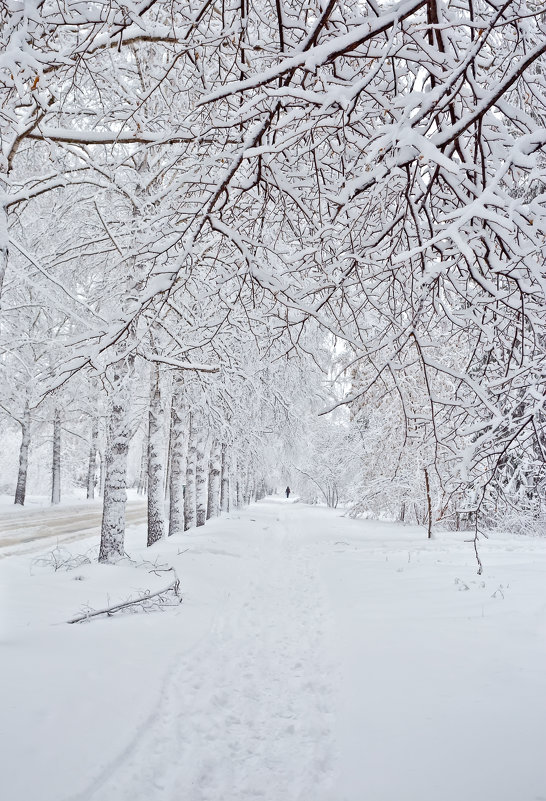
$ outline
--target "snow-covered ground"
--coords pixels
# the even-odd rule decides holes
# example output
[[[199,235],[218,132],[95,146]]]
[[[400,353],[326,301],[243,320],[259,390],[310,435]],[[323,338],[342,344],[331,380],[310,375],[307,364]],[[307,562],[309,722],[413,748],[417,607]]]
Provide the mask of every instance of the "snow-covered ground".
[[[85,564],[68,572],[34,561],[40,553],[11,555],[0,561],[2,596],[2,701],[1,796],[8,801],[444,801],[544,801],[546,797],[546,540],[498,537],[481,545],[485,574],[478,578],[471,546],[461,536],[443,534],[428,543],[423,529],[344,519],[340,512],[270,499],[146,551],[144,526],[132,528],[127,545],[132,557],[175,566],[181,580],[183,603],[159,612],[125,614],[74,625],[63,622],[87,606],[97,608],[167,584],[170,574],[150,572],[151,566]],[[84,554],[97,545],[97,535],[69,543],[72,554]],[[43,543],[42,555],[53,547],[50,539]]]

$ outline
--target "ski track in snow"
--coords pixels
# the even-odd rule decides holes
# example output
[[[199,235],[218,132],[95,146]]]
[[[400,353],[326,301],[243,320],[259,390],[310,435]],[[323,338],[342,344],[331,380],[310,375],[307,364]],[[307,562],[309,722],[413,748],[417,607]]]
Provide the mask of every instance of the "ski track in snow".
[[[265,801],[292,801],[327,798],[334,768],[331,728],[333,712],[332,667],[323,641],[329,622],[319,580],[295,536],[289,536],[283,509],[256,540],[256,574],[251,584],[242,584],[226,598],[208,637],[189,653],[183,655],[166,677],[157,708],[139,729],[132,742],[85,792],[73,797],[73,801],[133,801],[145,791],[149,801],[220,801],[258,799]]]

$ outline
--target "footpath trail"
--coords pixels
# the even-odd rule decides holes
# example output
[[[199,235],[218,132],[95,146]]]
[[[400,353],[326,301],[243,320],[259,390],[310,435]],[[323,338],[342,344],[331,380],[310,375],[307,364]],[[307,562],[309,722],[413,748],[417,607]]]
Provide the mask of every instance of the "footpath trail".
[[[440,534],[428,542],[424,528],[346,519],[341,512],[275,499],[267,500],[145,549],[145,526],[133,526],[125,544],[134,561],[116,565],[87,564],[74,571],[52,573],[20,553],[0,561],[0,589],[7,587],[3,604],[5,631],[0,630],[3,677],[0,692],[5,737],[1,759],[3,797],[15,801],[411,801],[546,801],[546,581],[546,540],[496,536],[480,544],[485,572],[477,577],[472,545],[463,534]],[[158,613],[122,615],[73,626],[62,623],[83,607],[97,608],[164,585],[166,576],[153,570],[165,564],[175,566],[181,581],[183,603]],[[88,539],[74,542],[71,548],[89,549]]]
[[[193,801],[222,801],[307,799],[317,801],[330,797],[333,761],[332,725],[334,675],[327,641],[329,620],[315,571],[292,528],[290,509],[280,504],[271,504],[255,511],[256,530],[244,556],[246,564],[237,583],[230,587],[206,639],[177,663],[162,692],[152,720],[128,751],[117,760],[78,798],[132,801],[138,798]]]

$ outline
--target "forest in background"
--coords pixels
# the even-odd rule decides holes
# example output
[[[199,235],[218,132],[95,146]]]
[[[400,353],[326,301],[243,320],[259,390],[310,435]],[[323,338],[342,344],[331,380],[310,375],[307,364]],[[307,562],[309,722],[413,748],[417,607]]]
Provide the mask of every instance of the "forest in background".
[[[347,504],[354,513],[479,532],[497,524],[522,532],[543,532],[546,514],[545,425],[546,330],[545,215],[545,15],[540,3],[418,0],[387,5],[371,0],[259,0],[5,1],[0,9],[0,409],[2,428],[2,489],[23,505],[27,491],[48,491],[56,504],[63,486],[79,486],[104,497],[100,559],[106,562],[124,554],[125,486],[138,486],[148,496],[148,542],[205,522],[207,516],[261,497],[285,479],[307,499]]]

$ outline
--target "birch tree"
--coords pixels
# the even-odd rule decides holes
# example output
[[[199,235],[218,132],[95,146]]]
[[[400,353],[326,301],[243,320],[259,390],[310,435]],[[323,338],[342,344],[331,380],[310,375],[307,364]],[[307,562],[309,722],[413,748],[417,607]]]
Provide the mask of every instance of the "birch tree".
[[[161,393],[159,367],[156,365],[151,374],[151,385],[149,411],[148,458],[148,522],[147,545],[150,546],[165,536],[164,501],[164,464],[163,460],[164,446],[164,408]]]
[[[113,388],[108,416],[107,445],[105,459],[105,475],[103,495],[103,509],[99,561],[108,562],[124,556],[125,519],[127,462],[131,434],[130,423],[130,394],[129,383],[133,367],[133,359],[123,360],[111,367],[110,376]]]
[[[52,470],[51,493],[51,503],[55,505],[60,503],[61,497],[61,415],[59,407],[55,407],[53,420],[52,455]]]
[[[209,519],[218,516],[220,509],[220,494],[221,472],[221,452],[222,444],[218,439],[214,439],[211,446],[209,464],[208,487],[207,510],[206,517]]]
[[[184,530],[188,530],[196,525],[196,469],[199,431],[196,419],[196,414],[193,410],[189,416],[188,446],[187,450],[186,471],[186,476],[184,498]]]
[[[171,457],[169,503],[169,536],[180,534],[185,530],[184,519],[184,493],[185,475],[184,471],[186,438],[186,426],[181,394],[178,381],[176,381],[172,407],[171,426]]]

